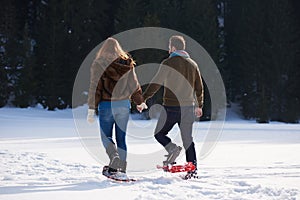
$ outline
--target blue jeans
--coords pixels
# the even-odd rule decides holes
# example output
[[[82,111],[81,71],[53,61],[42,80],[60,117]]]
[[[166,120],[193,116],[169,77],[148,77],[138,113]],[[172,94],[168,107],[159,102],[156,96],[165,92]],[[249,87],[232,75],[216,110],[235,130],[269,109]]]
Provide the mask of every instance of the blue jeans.
[[[99,103],[98,109],[99,113],[100,131],[101,139],[104,146],[106,149],[110,143],[115,144],[112,138],[113,132],[113,127],[115,124],[115,136],[117,147],[118,152],[121,160],[126,161],[127,156],[126,135],[126,131],[129,118],[129,112],[130,104],[129,100],[124,100],[120,101],[103,101]]]

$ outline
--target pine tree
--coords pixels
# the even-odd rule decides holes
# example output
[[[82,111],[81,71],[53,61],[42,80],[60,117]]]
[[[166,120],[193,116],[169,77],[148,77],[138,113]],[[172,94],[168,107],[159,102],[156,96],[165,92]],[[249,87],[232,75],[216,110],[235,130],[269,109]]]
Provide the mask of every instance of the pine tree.
[[[105,12],[108,8],[106,1],[95,1],[91,0],[85,2],[70,0],[62,1],[49,1],[39,5],[38,22],[38,32],[36,49],[37,59],[36,69],[39,77],[39,87],[37,93],[37,101],[50,110],[66,108],[72,106],[72,91],[73,85],[77,71],[86,55],[108,35],[110,34],[106,29],[111,22],[107,20]]]
[[[44,108],[48,108],[48,110],[53,110],[61,104],[60,99],[58,92],[60,91],[61,84],[59,81],[58,77],[60,74],[59,70],[61,69],[61,59],[59,59],[60,50],[58,46],[61,41],[62,43],[61,20],[63,19],[61,15],[62,11],[61,10],[62,7],[59,3],[59,1],[43,1],[39,6],[38,20],[37,22],[38,30],[36,50],[37,59],[37,63],[35,67],[35,71],[37,72],[37,79],[39,88],[37,90],[37,102],[41,104]]]
[[[160,19],[161,19],[161,25],[164,27],[185,33],[185,28],[184,23],[188,20],[185,15],[185,10],[183,6],[183,0],[166,0],[159,3],[161,4],[157,4],[155,8],[158,10],[158,14]]]
[[[19,26],[17,18],[16,6],[14,1],[5,0],[2,4],[7,6],[0,6],[0,69],[1,75],[0,73],[1,80],[0,87],[1,91],[0,98],[0,107],[6,105],[10,101],[14,84],[17,78],[18,62],[19,58],[18,53],[19,46],[18,39],[18,33],[17,31]]]
[[[227,16],[229,11],[228,8],[228,0],[219,0],[217,1],[218,19],[218,24],[219,30],[218,28],[219,46],[219,56],[218,54],[219,60],[218,67],[222,76],[226,90],[227,104],[230,108],[232,102],[234,101],[234,90],[231,78],[232,71],[229,65],[228,61],[228,57],[227,36]]]
[[[184,16],[185,22],[183,25],[185,31],[184,32],[197,41],[202,45],[213,59],[217,65],[219,62],[219,43],[220,45],[219,36],[219,30],[217,4],[217,0],[189,0],[183,2]],[[190,14],[193,13],[193,15]]]
[[[37,87],[34,75],[35,75],[34,70],[33,72],[34,60],[35,58],[33,52],[33,39],[30,38],[29,33],[29,27],[27,23],[26,22],[24,29],[24,36],[23,36],[21,49],[20,56],[22,58],[20,61],[20,67],[17,80],[16,81],[14,87],[14,97],[13,104],[18,107],[24,108],[26,107],[35,105],[35,101],[34,92],[35,88]]]
[[[13,25],[12,23],[13,19],[13,12],[12,14],[13,9],[11,3],[11,1],[6,2],[8,3],[6,7],[0,7],[0,81],[0,107],[2,107],[6,105],[9,97],[8,82],[8,67],[7,56],[6,47],[8,39],[9,32]]]
[[[4,43],[0,42],[0,81],[1,79],[0,84],[0,107],[2,107],[6,105],[9,96],[8,87],[8,81],[6,64],[4,56],[5,52],[4,51],[3,44]],[[2,41],[2,39],[0,36],[0,41]]]
[[[272,83],[270,86],[272,89],[272,111],[271,115],[273,120],[288,122],[298,122],[300,112],[299,109],[299,99],[297,99],[297,76],[294,76],[298,73],[299,67],[299,26],[297,26],[296,16],[292,7],[291,1],[277,0],[268,1],[268,10],[266,11],[267,27],[266,31],[267,37],[266,41],[268,44],[269,50],[268,59],[271,73],[269,74],[272,78]]]
[[[72,0],[71,2],[65,3],[67,5],[65,9],[64,19],[66,32],[64,43],[61,47],[65,53],[64,58],[64,66],[62,69],[62,74],[68,74],[68,79],[65,79],[64,90],[63,88],[64,93],[61,95],[68,106],[72,106],[72,94],[73,86],[77,72],[81,64],[90,51],[101,42],[105,40],[107,37],[112,35],[113,27],[112,25],[114,21],[113,18],[109,18],[109,16],[114,15],[112,11],[114,2],[106,0],[100,0],[96,1],[92,0],[86,1],[85,2],[77,1]],[[86,103],[86,99],[82,103]]]
[[[295,79],[298,53],[299,46],[296,41],[299,34],[297,31],[298,27],[294,22],[295,16],[291,16],[291,12],[290,1],[263,1],[239,2],[227,0],[226,2],[229,7],[226,43],[227,41],[228,59],[228,63],[232,70],[232,81],[235,88],[235,96],[240,96],[242,109],[243,113],[246,118],[255,118],[258,122],[263,123],[273,120],[286,121],[290,122],[297,121],[297,109],[292,109],[290,105],[299,106],[299,101],[295,93],[296,85]]]
[[[145,11],[146,4],[144,1],[140,0],[125,0],[120,3],[117,13],[115,17],[115,24],[114,22],[115,30],[118,32],[124,31],[129,29],[138,28],[142,26],[143,25],[143,21],[146,14]]]
[[[242,20],[245,16],[243,14],[244,10],[242,9],[243,5],[242,1],[222,0],[221,1],[224,5],[223,9],[224,17],[223,15],[224,23],[224,47],[226,51],[225,57],[224,57],[228,74],[226,88],[229,100],[234,102],[238,100],[242,97],[241,95],[243,86],[241,84],[243,80],[241,76],[239,75],[241,71],[239,63],[241,62],[239,53],[241,45],[239,41],[240,33],[241,28]]]
[[[236,88],[237,95],[241,96],[241,102],[243,114],[247,118],[257,117],[257,112],[266,110],[263,104],[258,103],[261,94],[266,94],[265,88],[261,82],[259,76],[262,77],[260,69],[264,67],[261,58],[263,47],[263,25],[262,8],[258,1],[244,2],[228,1],[226,2],[230,10],[227,12],[227,39],[226,37],[228,52],[228,63],[232,69],[232,78],[233,84]],[[268,121],[268,119],[264,119],[262,120]],[[266,103],[263,99],[262,102]],[[258,110],[258,105],[260,106]]]
[[[183,26],[185,31],[184,32],[198,42],[208,53],[212,59],[213,59],[217,66],[220,64],[220,47],[221,41],[219,36],[220,32],[219,24],[218,19],[218,9],[216,0],[187,0],[189,1],[184,1],[182,6],[184,11],[183,16],[184,21]],[[211,102],[209,92],[205,83],[205,94],[203,114],[202,120],[206,120],[211,118],[212,113],[211,112]],[[193,15],[190,14],[193,13]]]

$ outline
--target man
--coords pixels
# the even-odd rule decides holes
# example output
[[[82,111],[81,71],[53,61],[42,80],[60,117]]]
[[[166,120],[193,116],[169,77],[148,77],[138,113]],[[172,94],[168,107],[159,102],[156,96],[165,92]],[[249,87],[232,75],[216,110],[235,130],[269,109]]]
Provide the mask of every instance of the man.
[[[186,161],[191,162],[197,167],[197,159],[192,134],[192,128],[194,120],[194,114],[198,117],[202,117],[203,97],[203,85],[199,69],[195,61],[193,61],[185,50],[185,41],[182,36],[174,35],[169,40],[169,52],[170,56],[161,63],[159,70],[143,94],[145,101],[154,95],[163,84],[164,88],[163,103],[165,111],[162,111],[155,130],[155,138],[165,148],[168,153],[166,161],[164,161],[164,165],[173,164],[179,155],[182,148],[173,143],[167,135],[174,125],[178,123],[186,155]],[[142,111],[144,103],[137,108]],[[197,174],[196,169],[192,174]]]

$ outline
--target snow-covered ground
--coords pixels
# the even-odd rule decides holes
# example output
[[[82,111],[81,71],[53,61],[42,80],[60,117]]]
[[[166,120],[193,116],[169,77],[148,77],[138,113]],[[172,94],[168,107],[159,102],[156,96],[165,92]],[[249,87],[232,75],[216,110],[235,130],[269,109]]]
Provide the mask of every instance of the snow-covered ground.
[[[77,134],[71,109],[67,110],[51,112],[38,108],[19,109],[15,108],[1,108],[0,116],[0,200],[35,200],[70,199],[74,200],[83,199],[103,199],[107,200],[112,199],[173,199],[247,199],[251,200],[256,199],[270,200],[277,199],[300,199],[300,124],[288,124],[273,122],[269,124],[258,124],[253,121],[245,121],[238,118],[234,113],[230,111],[218,143],[209,155],[198,161],[200,179],[182,180],[178,174],[168,174],[154,168],[156,160],[144,171],[134,169],[130,160],[128,166],[128,176],[138,179],[134,183],[118,183],[108,180],[101,175],[103,165],[95,160],[93,155],[89,154],[83,146]],[[161,150],[161,146],[152,139],[139,143],[137,138],[128,137],[128,148],[130,152],[143,146],[146,151]],[[155,126],[155,120],[151,121],[131,120],[128,129],[131,135],[139,134],[142,126],[144,131],[151,134]],[[203,139],[210,122],[200,122],[195,125],[194,129],[195,135],[197,152],[201,147]],[[184,162],[184,155],[180,155],[179,162]],[[78,109],[86,109],[84,106]],[[142,125],[147,122],[147,126]]]

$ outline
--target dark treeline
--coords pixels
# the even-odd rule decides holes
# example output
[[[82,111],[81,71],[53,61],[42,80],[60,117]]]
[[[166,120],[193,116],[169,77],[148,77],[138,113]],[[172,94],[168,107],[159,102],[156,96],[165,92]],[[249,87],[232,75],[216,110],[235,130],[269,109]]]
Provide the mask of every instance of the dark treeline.
[[[300,47],[299,38],[300,18],[299,14],[300,4],[298,0],[254,0],[250,1],[238,0],[97,0],[76,1],[72,0],[0,0],[0,107],[11,105],[21,108],[40,104],[49,110],[68,108],[72,106],[72,88],[78,70],[83,60],[92,49],[108,37],[122,31],[134,28],[151,26],[162,27],[176,30],[188,35],[200,43],[209,53],[217,65],[222,75],[226,87],[228,106],[233,102],[239,105],[245,118],[251,118],[263,123],[273,120],[294,123],[299,121],[300,115],[300,66],[299,57]],[[149,62],[159,62],[167,55],[163,52],[150,50],[132,52],[138,65]],[[208,91],[206,91],[204,114],[203,119],[210,119],[210,100]]]

